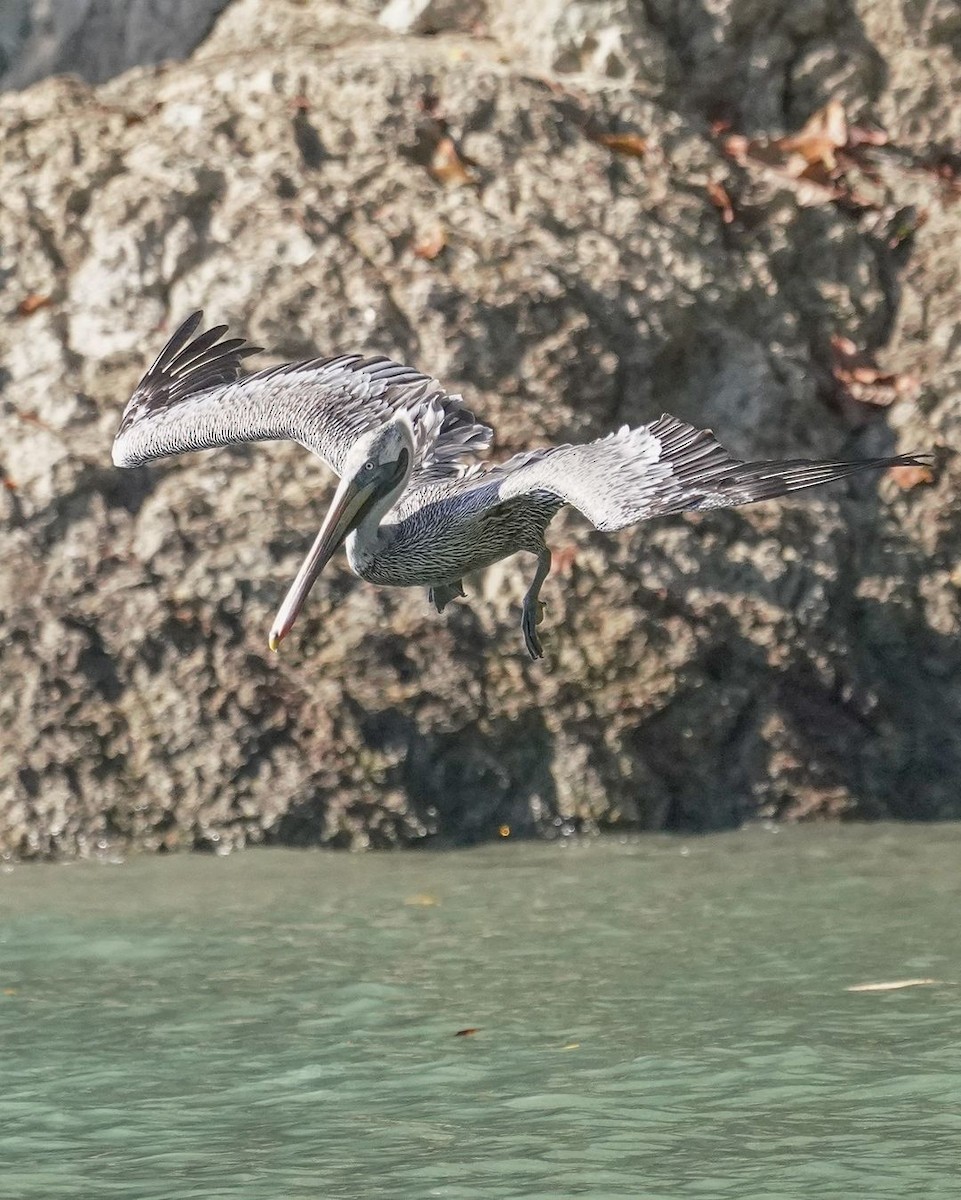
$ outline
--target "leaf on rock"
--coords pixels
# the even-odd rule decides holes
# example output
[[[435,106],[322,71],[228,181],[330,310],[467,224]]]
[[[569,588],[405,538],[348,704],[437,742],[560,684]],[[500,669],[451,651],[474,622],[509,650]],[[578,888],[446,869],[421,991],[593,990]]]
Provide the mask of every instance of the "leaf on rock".
[[[31,410],[16,410],[14,415],[21,421],[34,426],[50,433],[54,432],[53,428],[35,412]]]
[[[751,139],[739,134],[728,134],[722,138],[721,147],[724,153],[740,166],[747,166],[752,147],[761,145],[761,143],[752,143]]]
[[[885,408],[899,398],[916,398],[920,390],[920,381],[915,377],[906,373],[886,372],[879,368],[868,354],[859,350],[851,340],[835,334],[831,339],[832,359],[832,375],[844,394],[859,402]]]
[[[458,186],[475,183],[475,176],[471,170],[472,162],[461,153],[453,137],[445,132],[438,137],[428,167],[429,171],[433,178],[447,186]]]
[[[730,196],[723,184],[715,181],[709,181],[706,189],[711,203],[719,210],[723,224],[732,224],[735,216]]]
[[[892,477],[899,487],[905,490],[909,490],[917,486],[934,482],[934,474],[930,468],[923,465],[903,465],[889,468],[888,474]]]
[[[876,146],[887,145],[889,140],[887,134],[884,130],[859,126],[849,126],[847,146],[853,148],[862,145],[869,145]]]
[[[592,140],[605,147],[613,153],[631,157],[642,158],[647,154],[649,147],[648,141],[639,135],[631,133],[608,133],[600,132],[592,135]]]
[[[888,140],[884,131],[849,125],[842,103],[833,99],[812,115],[797,133],[771,139],[752,139],[740,134],[728,132],[725,125],[715,126],[724,153],[740,166],[793,190],[800,206],[814,206],[845,200],[859,208],[876,207],[871,200],[855,194],[844,170],[857,166],[867,169],[855,153],[859,147],[884,145]]]
[[[798,133],[774,140],[771,144],[789,156],[787,170],[799,177],[805,168],[797,169],[797,158],[806,165],[820,165],[833,172],[837,166],[837,151],[848,144],[849,130],[843,106],[838,100],[831,100],[824,107],[813,114]]]
[[[426,92],[419,98],[417,107],[421,115],[416,124],[415,141],[412,146],[404,148],[405,155],[426,169],[435,180],[445,185],[454,186],[477,183],[473,169],[478,165],[464,153],[454,135],[439,96],[432,92]]]
[[[447,241],[444,229],[438,225],[435,229],[414,243],[413,252],[416,257],[429,261],[436,259],[446,247]]]
[[[50,306],[52,302],[52,298],[48,295],[44,295],[35,293],[30,293],[20,301],[16,309],[17,316],[24,317],[29,316],[42,308]]]

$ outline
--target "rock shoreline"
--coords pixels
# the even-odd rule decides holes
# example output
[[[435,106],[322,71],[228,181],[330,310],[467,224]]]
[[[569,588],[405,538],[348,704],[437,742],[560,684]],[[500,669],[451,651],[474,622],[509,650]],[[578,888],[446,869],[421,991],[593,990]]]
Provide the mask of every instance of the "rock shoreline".
[[[374,846],[611,828],[710,830],[757,819],[961,817],[961,555],[955,458],[961,415],[961,113],[961,32],[948,5],[871,0],[842,5],[758,4],[593,4],[481,4],[473,26],[411,32],[377,21],[377,6],[234,0],[188,60],[134,70],[97,85],[54,77],[0,96],[0,287],[6,320],[0,326],[0,554],[0,854],[18,857],[69,856],[119,848],[233,847],[256,842]],[[500,456],[537,443],[589,438],[666,411],[713,428],[735,453],[758,458],[935,450],[934,481],[856,481],[810,499],[669,519],[607,537],[567,515],[554,526],[558,568],[546,586],[545,663],[527,664],[516,628],[530,564],[519,557],[468,581],[468,601],[437,617],[419,592],[375,592],[335,567],[278,659],[265,648],[270,618],[320,520],[332,481],[295,446],[246,447],[121,473],[108,452],[125,398],[175,322],[196,306],[271,351],[258,364],[348,349],[387,353],[434,373],[495,425]],[[854,198],[817,199],[752,155],[732,154],[731,135],[768,147],[834,98],[861,130],[885,129],[890,143],[864,152]]]

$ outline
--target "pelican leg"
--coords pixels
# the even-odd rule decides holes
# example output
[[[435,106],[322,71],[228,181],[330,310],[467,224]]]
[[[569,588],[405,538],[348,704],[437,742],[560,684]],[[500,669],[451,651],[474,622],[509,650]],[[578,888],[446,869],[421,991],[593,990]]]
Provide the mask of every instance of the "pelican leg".
[[[522,628],[526,648],[533,661],[543,657],[543,651],[536,627],[542,620],[545,606],[539,598],[539,591],[551,568],[551,551],[544,545],[538,552],[537,568],[531,585],[524,597],[522,615]]]
[[[443,612],[444,608],[455,598],[465,597],[462,581],[458,580],[452,584],[429,588],[428,593],[429,602],[435,607],[438,613]]]

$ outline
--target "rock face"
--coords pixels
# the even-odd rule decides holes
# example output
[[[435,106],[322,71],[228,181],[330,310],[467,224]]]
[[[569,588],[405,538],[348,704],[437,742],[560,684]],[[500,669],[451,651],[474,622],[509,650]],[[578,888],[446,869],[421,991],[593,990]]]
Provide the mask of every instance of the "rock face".
[[[87,853],[111,846],[230,846],[265,840],[361,845],[611,826],[712,829],[758,815],[961,816],[961,675],[958,477],[961,371],[958,165],[961,35],[952,4],[881,3],[541,4],[485,5],[472,32],[399,35],[354,5],[234,0],[190,61],[91,86],[52,78],[2,99],[0,153],[1,412],[0,850],[18,856]],[[468,601],[437,617],[421,592],[375,591],[332,564],[279,658],[265,650],[270,619],[322,517],[332,480],[296,446],[244,447],[124,472],[110,466],[110,445],[124,400],[176,321],[198,306],[270,351],[259,364],[350,349],[384,352],[432,371],[496,426],[499,455],[540,443],[590,438],[666,411],[715,428],[731,450],[752,458],[935,449],[935,481],[862,480],[801,500],[664,520],[611,537],[595,533],[570,513],[555,524],[543,664],[523,658],[518,607],[533,566],[513,559],[468,582]],[[740,153],[707,122],[720,114],[745,134],[782,135],[836,95],[859,121],[885,126],[893,145],[864,151],[856,197],[799,191],[796,178]],[[899,384],[885,391],[863,360],[837,383],[831,337],[874,355]]]

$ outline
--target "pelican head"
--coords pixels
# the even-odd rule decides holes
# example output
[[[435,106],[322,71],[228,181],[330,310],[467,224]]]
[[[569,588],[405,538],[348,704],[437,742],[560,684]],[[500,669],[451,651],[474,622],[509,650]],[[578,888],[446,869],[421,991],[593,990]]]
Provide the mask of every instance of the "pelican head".
[[[405,487],[411,473],[414,450],[413,431],[407,413],[402,410],[391,422],[357,439],[346,458],[341,480],[320,530],[276,616],[269,637],[269,648],[275,651],[290,631],[313,585],[325,566],[350,533],[366,522],[374,529]]]

